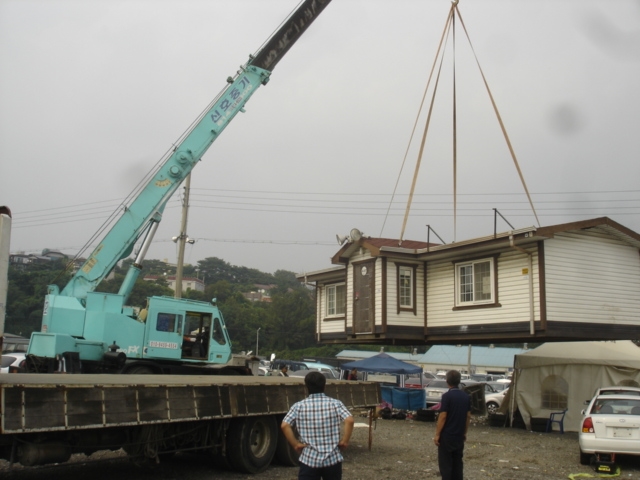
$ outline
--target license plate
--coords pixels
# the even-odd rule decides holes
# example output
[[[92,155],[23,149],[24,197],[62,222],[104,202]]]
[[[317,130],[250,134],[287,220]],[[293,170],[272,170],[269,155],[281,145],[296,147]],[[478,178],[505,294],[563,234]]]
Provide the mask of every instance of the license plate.
[[[617,427],[619,428],[614,428],[612,429],[612,433],[614,438],[625,438],[632,437],[632,429],[630,428],[621,428]]]

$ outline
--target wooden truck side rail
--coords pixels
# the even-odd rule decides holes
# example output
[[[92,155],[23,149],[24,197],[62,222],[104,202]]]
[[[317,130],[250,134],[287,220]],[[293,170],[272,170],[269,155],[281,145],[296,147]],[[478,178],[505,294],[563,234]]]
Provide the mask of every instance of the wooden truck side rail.
[[[306,397],[306,390],[302,378],[221,376],[106,375],[94,376],[83,375],[7,374],[0,377],[0,434],[116,427],[201,420],[210,420],[261,415],[285,414],[294,403]],[[325,390],[327,395],[340,400],[349,408],[372,408],[380,403],[380,390],[377,384],[360,382],[328,381]]]

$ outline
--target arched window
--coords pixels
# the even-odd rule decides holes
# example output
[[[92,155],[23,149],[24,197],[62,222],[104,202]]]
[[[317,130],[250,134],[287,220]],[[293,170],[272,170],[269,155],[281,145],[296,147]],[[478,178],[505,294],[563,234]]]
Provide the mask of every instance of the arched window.
[[[551,409],[566,409],[568,406],[568,383],[561,377],[557,375],[550,375],[543,380],[542,387],[542,408]]]

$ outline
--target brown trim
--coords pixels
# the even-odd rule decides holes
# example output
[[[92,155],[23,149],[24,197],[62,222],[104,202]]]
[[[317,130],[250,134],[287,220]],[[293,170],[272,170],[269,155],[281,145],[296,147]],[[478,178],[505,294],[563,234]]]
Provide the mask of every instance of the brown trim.
[[[381,306],[382,310],[381,315],[381,321],[382,331],[387,331],[387,321],[388,291],[387,268],[387,258],[383,257],[381,260],[381,266],[382,270],[381,275]]]
[[[344,321],[346,321],[346,316],[341,316],[339,317],[324,317],[322,320],[322,322]]]
[[[428,329],[427,325],[428,323],[428,312],[427,305],[428,307],[427,294],[427,282],[428,262],[424,261],[423,264],[423,268],[424,272],[423,277],[423,291],[424,325],[424,334],[427,335]]]
[[[551,238],[555,233],[579,230],[587,229],[605,225],[613,228],[637,241],[640,241],[640,234],[614,221],[607,217],[601,217],[597,218],[586,220],[555,225],[547,227],[541,227],[536,230],[535,235],[546,236]]]
[[[372,308],[370,309],[371,315],[371,319],[372,331],[375,331],[376,327],[376,311],[375,307],[376,301],[375,294],[376,296],[376,280],[377,258],[370,257],[365,259],[349,263],[353,266],[352,273],[352,286],[355,290],[355,280],[357,273],[356,269],[364,264],[370,264],[373,270],[371,279],[370,290],[371,302]],[[356,335],[355,322],[355,300],[352,296],[351,302],[352,304],[352,330],[351,334],[355,336]]]
[[[500,308],[503,306],[499,303],[491,303],[489,304],[482,304],[465,306],[457,307],[453,307],[452,310],[453,311],[474,310],[472,309],[494,308]]]
[[[415,315],[417,315],[417,268],[417,264],[402,263],[394,262],[396,269],[396,300],[397,314],[400,314],[400,312],[411,312]],[[400,268],[402,267],[411,268],[412,272],[412,307],[402,307],[400,304]]]
[[[379,332],[349,336],[338,332],[322,334],[319,341],[323,343],[410,345],[460,344],[477,343],[492,343],[496,344],[505,343],[610,340],[637,340],[638,330],[636,325],[613,325],[604,323],[596,324],[581,322],[548,322],[547,331],[541,331],[537,322],[534,336],[529,333],[529,321],[496,324],[468,325],[462,334],[460,325],[445,327],[430,327],[431,335],[425,336],[421,327],[395,326],[390,326],[386,335]]]
[[[545,252],[544,241],[540,241],[538,244],[538,262],[539,284],[539,304],[540,326],[542,330],[546,330],[547,326],[547,313],[546,290],[546,279],[545,256]]]
[[[320,342],[321,334],[321,321],[320,321],[322,313],[321,307],[322,303],[322,296],[323,298],[322,292],[324,288],[324,285],[316,285],[316,307],[317,311],[316,318],[316,341]]]

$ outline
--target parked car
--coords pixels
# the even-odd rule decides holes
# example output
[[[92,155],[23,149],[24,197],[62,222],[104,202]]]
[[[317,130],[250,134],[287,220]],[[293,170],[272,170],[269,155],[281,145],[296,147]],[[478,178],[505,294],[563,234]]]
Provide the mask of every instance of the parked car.
[[[31,339],[8,333],[4,333],[3,338],[2,350],[2,354],[12,353],[17,352],[21,352],[26,353],[28,348],[29,340]]]
[[[310,370],[314,369],[319,371],[323,373],[327,372],[330,375],[326,378],[338,379],[341,378],[341,374],[340,370],[330,365],[322,363],[314,362],[306,362],[306,361],[302,363],[304,363]]]
[[[1,360],[0,373],[9,373],[9,370],[11,367],[16,368],[21,368],[23,363],[25,360],[25,353],[19,352],[14,352],[16,353],[4,354],[2,355]]]
[[[429,372],[422,372],[422,382],[421,384],[420,376],[421,374],[410,374],[406,375],[405,380],[405,388],[422,388],[432,381],[438,378],[433,374]]]
[[[583,416],[579,436],[580,464],[589,465],[594,454],[600,460],[601,455],[607,455],[612,462],[617,454],[640,455],[640,394],[634,389],[626,392],[617,387],[613,388],[598,389],[598,394],[592,398],[587,408],[583,412]]]
[[[316,371],[322,373],[327,379],[331,380],[335,380],[340,379],[339,372],[336,377],[335,374],[332,370],[326,369],[322,369],[311,368],[304,370],[299,370],[288,373],[289,377],[304,377],[311,372]]]
[[[508,383],[497,381],[493,381],[491,382],[487,382],[487,384],[491,386],[495,391],[496,392],[501,392],[507,389],[510,385],[510,383],[506,382]]]
[[[301,370],[309,370],[306,364],[302,362],[295,361],[284,359],[274,359],[271,363],[271,370],[276,372],[280,370],[284,365],[287,365],[289,372]]]
[[[426,396],[426,404],[427,408],[431,407],[440,403],[442,395],[447,392],[449,388],[447,382],[444,380],[437,379],[430,382],[425,388]],[[476,383],[474,382],[462,382],[458,385],[460,389],[464,389],[465,387]]]
[[[640,388],[636,387],[624,386],[611,386],[607,387],[603,387],[596,389],[592,398],[602,395],[635,395],[640,396]],[[587,405],[592,401],[588,400],[584,403]]]
[[[507,393],[508,389],[509,388],[505,388],[505,389],[496,393],[485,394],[485,402],[488,414],[491,415],[495,414],[501,406],[504,399]]]
[[[473,380],[477,382],[492,382],[497,381],[500,379],[504,379],[504,375],[494,374],[471,374],[471,380]]]

